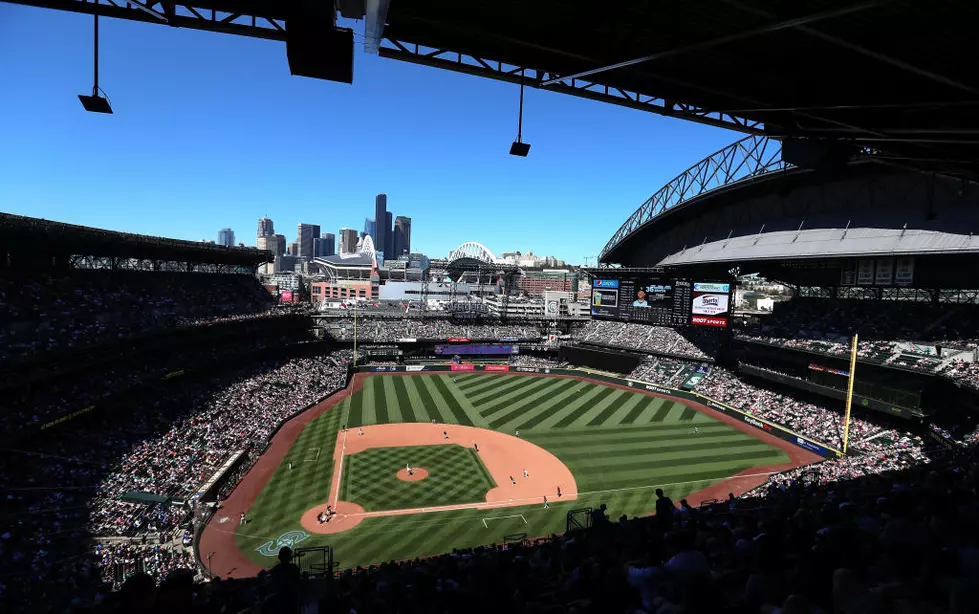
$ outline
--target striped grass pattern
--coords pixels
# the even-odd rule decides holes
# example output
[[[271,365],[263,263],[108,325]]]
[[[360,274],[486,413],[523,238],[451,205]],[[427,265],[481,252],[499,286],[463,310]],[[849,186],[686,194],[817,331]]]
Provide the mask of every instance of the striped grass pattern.
[[[299,516],[306,510],[326,500],[333,466],[332,453],[340,425],[356,426],[400,422],[437,422],[467,425],[514,433],[552,452],[570,468],[578,483],[579,499],[573,502],[554,500],[546,511],[539,505],[493,510],[465,510],[367,519],[351,531],[334,535],[309,537],[302,546],[331,544],[341,565],[352,566],[432,554],[498,541],[509,532],[542,535],[563,531],[567,510],[606,503],[613,518],[646,514],[654,510],[654,489],[660,487],[676,501],[744,469],[789,461],[785,453],[681,403],[613,387],[566,378],[534,377],[503,374],[468,373],[377,376],[365,377],[362,389],[306,427],[249,512],[249,523],[238,531],[237,542],[242,552],[260,564],[271,565],[276,561],[260,556],[254,549],[288,531],[300,529]],[[349,490],[354,483],[345,481],[349,499],[364,506],[420,507],[413,492],[410,505],[382,502],[380,494],[366,494],[377,501],[359,500],[360,492]],[[406,462],[424,466],[420,460],[398,458],[391,475]],[[483,524],[483,518],[520,513],[524,517],[496,519]],[[302,462],[315,457],[313,448],[323,449],[315,462]],[[297,468],[290,472],[284,468],[291,459]],[[405,485],[413,489],[428,480]]]
[[[358,502],[366,511],[417,508],[485,501],[486,492],[496,485],[472,449],[453,444],[446,445],[375,448],[345,457],[341,500]],[[428,471],[428,477],[420,481],[408,482],[397,478],[397,473],[409,463],[415,468],[423,468]]]

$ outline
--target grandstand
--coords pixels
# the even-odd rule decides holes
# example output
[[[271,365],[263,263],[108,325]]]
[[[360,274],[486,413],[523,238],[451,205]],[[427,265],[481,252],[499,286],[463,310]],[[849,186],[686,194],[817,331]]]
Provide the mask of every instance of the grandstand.
[[[651,612],[807,613],[966,612],[976,600],[976,499],[979,486],[979,338],[974,141],[970,140],[976,80],[966,61],[977,22],[973,8],[960,3],[796,3],[775,13],[762,1],[684,3],[605,10],[575,4],[574,3],[339,2],[342,15],[368,18],[367,44],[389,57],[513,82],[743,131],[750,135],[694,165],[643,203],[606,244],[594,279],[617,282],[631,270],[717,286],[752,272],[788,285],[793,297],[744,327],[724,320],[717,329],[599,317],[587,322],[492,318],[467,297],[492,292],[509,301],[515,275],[479,244],[467,244],[415,281],[420,302],[465,290],[460,312],[412,313],[409,291],[349,314],[337,305],[311,319],[304,306],[279,307],[253,275],[269,254],[0,215],[0,425],[0,607],[4,612],[153,611],[630,613]],[[509,487],[481,461],[475,440],[427,445],[427,460],[454,446],[448,469],[469,473],[461,509],[385,516],[391,509],[337,511],[307,485],[376,490],[370,476],[341,477],[347,437],[369,439],[400,422],[432,431],[484,423],[500,441],[555,450],[590,488],[559,490],[538,504],[486,499],[471,483]],[[201,29],[289,41],[298,70],[308,38],[336,32],[336,11],[272,5],[62,2],[34,4]],[[373,257],[321,261],[320,299],[384,299]],[[400,469],[409,446],[392,446],[387,461]],[[424,504],[461,489],[441,481]],[[510,488],[534,479],[516,468]],[[846,359],[853,333],[860,334],[853,363]]]

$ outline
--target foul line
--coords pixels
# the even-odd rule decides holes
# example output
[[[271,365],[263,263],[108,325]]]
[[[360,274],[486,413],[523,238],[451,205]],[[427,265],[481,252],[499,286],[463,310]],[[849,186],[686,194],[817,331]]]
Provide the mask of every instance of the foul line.
[[[344,457],[347,434],[347,429],[343,429],[343,438],[338,468],[337,469],[337,478],[335,491],[333,494],[333,506],[335,510],[338,504],[339,494],[341,488]]]
[[[513,514],[509,515],[492,517],[486,517],[482,518],[483,526],[488,529],[488,525],[486,521],[496,519],[504,519],[519,518],[524,521],[525,526],[528,522],[525,517],[521,514]]]

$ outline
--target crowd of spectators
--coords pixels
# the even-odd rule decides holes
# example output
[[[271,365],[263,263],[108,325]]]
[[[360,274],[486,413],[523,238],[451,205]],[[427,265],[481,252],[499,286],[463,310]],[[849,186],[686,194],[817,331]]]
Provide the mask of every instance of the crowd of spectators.
[[[771,485],[766,498],[734,498],[708,506],[695,507],[658,498],[654,517],[615,520],[616,509],[595,510],[592,528],[521,543],[465,549],[426,559],[390,563],[347,571],[331,584],[318,604],[320,612],[388,613],[479,612],[599,614],[814,614],[957,613],[970,611],[977,598],[979,571],[976,566],[979,509],[974,498],[979,480],[974,449],[960,451],[934,463],[838,481],[828,487],[817,481],[794,480]],[[108,612],[133,612],[132,602],[151,608],[178,602],[207,612],[282,611],[303,603],[299,571],[285,552],[277,566],[253,580],[222,580],[196,588],[178,574],[155,590],[150,579],[139,576],[103,604]]]
[[[246,465],[262,451],[271,434],[283,420],[345,385],[351,352],[339,351],[323,356],[286,359],[231,370],[214,378],[179,380],[112,415],[93,412],[36,435],[30,444],[30,452],[11,447],[0,452],[0,491],[5,493],[0,515],[0,608],[6,603],[28,603],[23,599],[45,599],[49,592],[92,590],[113,579],[113,567],[98,564],[140,559],[140,568],[161,576],[170,568],[182,566],[187,559],[167,546],[189,520],[192,505],[129,503],[117,498],[132,491],[189,502],[232,453],[244,452]],[[127,537],[125,549],[115,543],[87,548],[86,541]]]
[[[393,342],[408,338],[423,340],[445,340],[449,338],[466,338],[476,340],[499,340],[503,339],[540,340],[544,334],[536,325],[528,323],[474,323],[449,319],[389,318],[358,318],[356,330],[358,340],[368,342]],[[352,341],[354,337],[354,321],[352,317],[338,320],[331,320],[326,326],[327,335],[338,341]]]
[[[110,342],[140,334],[223,319],[252,316],[269,312],[275,301],[254,276],[223,274],[76,270],[59,276],[37,274],[28,276],[8,275],[0,276],[0,364],[7,361]]]
[[[692,370],[696,368],[696,363],[663,357],[651,357],[647,356],[642,358],[640,364],[627,376],[632,379],[674,388],[679,387],[689,376]]]
[[[574,331],[573,335],[576,340],[626,349],[641,350],[696,359],[707,359],[715,356],[719,348],[719,339],[716,332],[693,328],[688,330],[681,330],[665,327],[621,322],[592,320]]]
[[[711,370],[710,374],[699,383],[696,389],[698,393],[741,410],[747,413],[784,426],[800,434],[838,449],[841,445],[843,433],[843,414],[827,406],[761,387],[746,381],[727,369],[715,366]],[[870,422],[857,418],[851,418],[849,435],[851,444],[858,447],[871,438],[887,436],[896,441],[906,441],[911,435],[895,431],[891,432]]]
[[[954,372],[958,370],[969,371],[979,344],[979,309],[970,305],[933,305],[929,303],[901,301],[842,300],[796,298],[776,306],[771,316],[765,318],[762,325],[738,332],[743,338],[840,357],[849,356],[852,334],[859,333],[858,355],[861,359],[924,372]],[[963,362],[955,356],[964,352],[969,361]],[[946,350],[940,357],[938,347]]]
[[[6,392],[4,411],[0,412],[0,436],[22,430],[32,429],[70,413],[99,404],[103,400],[142,386],[152,385],[170,373],[192,371],[200,366],[206,368],[235,358],[260,352],[272,352],[277,348],[302,342],[310,338],[308,331],[297,330],[270,334],[238,335],[210,345],[194,344],[184,348],[171,348],[158,352],[146,352],[140,355],[124,354],[121,359],[108,361],[98,367],[83,369],[76,373],[63,372],[56,376],[42,379],[34,386],[13,386]],[[93,385],[93,379],[97,379],[99,385]],[[11,378],[11,384],[17,383]]]
[[[565,361],[561,361],[548,358],[526,355],[517,355],[509,358],[509,365],[515,367],[542,368],[568,368],[571,366]]]

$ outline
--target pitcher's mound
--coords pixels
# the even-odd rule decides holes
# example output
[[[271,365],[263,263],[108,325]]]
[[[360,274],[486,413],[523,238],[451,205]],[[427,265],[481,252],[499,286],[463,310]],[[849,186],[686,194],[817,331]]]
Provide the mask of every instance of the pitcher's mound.
[[[417,481],[422,480],[428,477],[429,473],[424,468],[412,468],[413,475],[409,475],[406,469],[401,469],[397,474],[398,479],[405,481]]]
[[[329,522],[319,523],[317,516],[327,508],[325,503],[309,510],[302,515],[301,522],[303,528],[310,533],[321,534],[337,533],[351,529],[361,523],[364,518],[364,509],[358,504],[342,501],[338,501],[335,509],[336,513]]]

